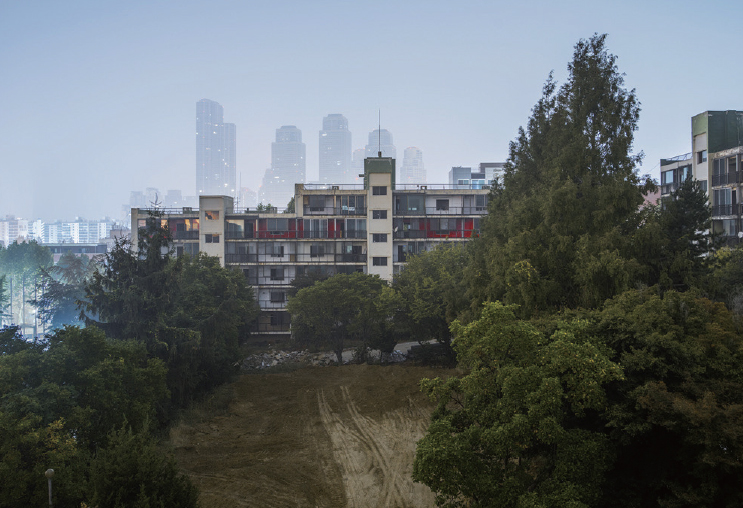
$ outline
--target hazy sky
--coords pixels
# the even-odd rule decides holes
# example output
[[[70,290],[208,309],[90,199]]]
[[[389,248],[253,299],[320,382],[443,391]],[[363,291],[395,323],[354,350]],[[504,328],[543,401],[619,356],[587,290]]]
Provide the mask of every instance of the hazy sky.
[[[690,117],[705,110],[743,109],[743,2],[637,1],[375,1],[198,1],[140,2],[0,0],[0,206],[0,215],[11,214],[31,219],[118,216],[131,191],[151,187],[182,190],[185,196],[195,194],[195,102],[206,97],[223,105],[226,121],[237,124],[237,167],[243,185],[256,190],[270,161],[270,147],[277,127],[296,124],[306,142],[308,179],[318,178],[318,135],[324,115],[341,112],[348,118],[354,149],[363,147],[382,110],[382,127],[392,131],[400,159],[406,146],[421,148],[430,183],[445,182],[451,166],[506,160],[508,144],[526,121],[550,70],[561,83],[575,43],[596,33],[609,33],[608,48],[616,56],[629,88],[635,88],[643,106],[634,148],[647,154],[640,172],[658,176],[658,159],[690,151]]]

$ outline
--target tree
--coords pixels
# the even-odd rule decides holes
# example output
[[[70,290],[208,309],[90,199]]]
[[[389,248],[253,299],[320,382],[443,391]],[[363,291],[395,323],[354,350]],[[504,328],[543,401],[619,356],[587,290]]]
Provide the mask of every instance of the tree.
[[[465,326],[455,322],[454,346],[466,376],[422,381],[423,388],[439,402],[426,436],[418,443],[413,478],[433,488],[440,506],[638,507],[642,506],[697,507],[738,506],[743,502],[743,495],[737,487],[743,479],[743,430],[739,424],[743,411],[743,341],[729,312],[721,304],[712,302],[690,291],[685,293],[652,289],[628,291],[605,303],[603,310],[575,311],[537,321],[518,321],[511,307],[498,302],[485,304],[481,317]]]
[[[394,277],[393,287],[399,296],[400,310],[395,317],[395,326],[401,329],[402,333],[415,340],[426,341],[433,339],[448,345],[451,339],[450,325],[460,313],[469,307],[469,300],[466,293],[467,288],[463,276],[464,270],[469,260],[468,252],[462,244],[447,244],[409,258],[405,269]]]
[[[86,294],[85,289],[86,284],[94,272],[96,264],[86,256],[78,256],[68,251],[61,256],[57,264],[47,269],[41,269],[41,295],[31,301],[37,307],[41,321],[54,329],[60,328],[64,325],[81,325],[79,307]]]
[[[7,276],[10,292],[10,305],[11,321],[21,326],[25,333],[30,326],[29,321],[33,322],[34,331],[36,331],[35,315],[31,317],[27,303],[36,296],[35,291],[39,286],[41,275],[41,270],[52,265],[53,261],[50,249],[40,245],[34,241],[21,243],[13,243],[0,252],[0,273]]]
[[[338,364],[342,364],[342,354],[345,344],[350,340],[359,340],[366,346],[380,340],[388,345],[384,348],[389,350],[388,341],[382,340],[391,333],[392,306],[396,300],[389,294],[391,290],[385,281],[378,277],[356,272],[351,274],[339,274],[302,289],[288,301],[287,309],[291,315],[293,333],[296,340],[322,347],[329,346],[336,354]]]
[[[609,389],[609,403],[602,416],[602,422],[614,446],[614,462],[606,480],[601,506],[614,507],[659,505],[664,506],[740,506],[743,502],[743,494],[736,487],[743,479],[743,429],[740,424],[743,413],[743,341],[729,311],[720,303],[712,302],[692,291],[684,292],[650,290],[630,291],[607,302],[603,310],[596,313],[595,334],[612,350],[612,359],[623,367],[624,379]]]
[[[638,263],[629,255],[627,238],[632,235],[644,191],[654,188],[652,181],[639,179],[635,169],[642,155],[632,155],[633,137],[639,115],[639,105],[634,90],[625,89],[623,76],[617,69],[615,56],[605,50],[606,35],[597,35],[576,44],[566,83],[559,87],[550,76],[525,128],[520,129],[516,140],[510,144],[503,185],[494,185],[489,202],[489,214],[483,224],[482,236],[474,250],[475,260],[467,271],[476,306],[488,299],[520,304],[519,311],[526,316],[539,311],[550,311],[566,307],[593,306],[633,285]]]
[[[172,457],[163,455],[151,437],[147,432],[133,432],[130,427],[124,426],[109,435],[108,446],[98,451],[91,465],[90,491],[91,499],[91,506],[104,506],[112,508],[144,508],[159,507],[190,508],[199,506],[198,499],[198,490],[187,476],[179,473],[176,463]]]
[[[2,323],[2,319],[5,315],[6,309],[8,305],[10,297],[9,294],[6,281],[6,275],[1,275],[0,278],[0,323]]]
[[[714,264],[711,276],[711,289],[717,300],[725,303],[735,314],[739,316],[743,315],[743,247],[739,245],[735,248],[723,248],[716,251],[712,260]]]
[[[649,205],[639,213],[640,220],[634,233],[631,238],[632,254],[641,266],[637,279],[647,286],[659,285],[663,289],[687,290],[694,287],[699,288],[708,286],[711,269],[710,255],[715,246],[715,236],[709,232],[711,228],[711,213],[706,194],[698,181],[688,177],[674,193],[657,206]]]
[[[90,455],[97,449],[107,446],[107,436],[112,427],[119,427],[126,422],[137,430],[146,429],[148,421],[154,421],[158,409],[168,398],[165,367],[160,360],[148,358],[143,344],[130,341],[110,341],[99,329],[67,327],[44,339],[27,342],[15,327],[0,330],[0,433],[0,472],[5,487],[0,490],[0,507],[12,507],[30,503],[40,505],[45,503],[45,492],[38,486],[45,470],[50,467],[56,470],[55,504],[74,506],[83,500]]]
[[[580,421],[606,405],[606,384],[622,378],[622,369],[608,358],[605,350],[586,333],[585,324],[578,321],[563,321],[549,338],[531,324],[517,319],[513,307],[494,302],[486,304],[479,319],[465,326],[456,321],[453,326],[456,336],[454,347],[461,365],[470,371],[461,378],[422,380],[422,386],[438,403],[426,436],[418,443],[413,473],[414,480],[424,483],[435,491],[438,506],[456,507],[515,506],[580,507],[592,505],[600,496],[600,480],[610,464],[611,451],[607,437],[598,430]]]
[[[103,269],[95,273],[87,285],[83,315],[85,322],[101,327],[109,337],[117,339],[134,339],[145,343],[149,354],[164,361],[168,367],[168,385],[174,405],[182,407],[195,396],[227,380],[236,370],[235,364],[239,358],[238,340],[247,334],[250,323],[257,317],[258,311],[252,290],[246,285],[244,276],[237,271],[221,267],[218,260],[205,255],[172,257],[169,247],[169,230],[163,227],[159,216],[154,215],[140,233],[136,252],[127,241],[119,241],[106,256]]]
[[[286,208],[283,213],[288,214],[295,213],[295,198],[293,195],[292,197],[288,203]]]

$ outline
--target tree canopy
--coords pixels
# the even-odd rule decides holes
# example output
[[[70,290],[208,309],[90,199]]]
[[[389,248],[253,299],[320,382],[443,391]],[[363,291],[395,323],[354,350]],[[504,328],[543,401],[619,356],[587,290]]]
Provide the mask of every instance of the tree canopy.
[[[182,407],[195,396],[223,383],[234,372],[239,353],[238,344],[241,336],[247,336],[249,327],[259,311],[252,290],[247,286],[243,274],[235,270],[221,267],[217,258],[204,255],[172,257],[169,248],[169,231],[161,226],[159,217],[154,216],[140,233],[138,247],[135,251],[127,241],[119,241],[106,256],[103,269],[95,273],[86,288],[83,318],[88,325],[97,325],[114,339],[135,339],[145,343],[150,354],[163,360],[168,366],[168,384],[174,404]]]
[[[743,500],[738,486],[743,478],[743,433],[739,424],[743,408],[743,343],[725,306],[689,293],[632,290],[612,299],[603,310],[556,317],[548,322],[519,321],[510,307],[488,302],[479,319],[467,325],[455,324],[455,346],[461,365],[470,370],[460,378],[425,380],[422,385],[439,403],[426,436],[419,442],[413,477],[433,488],[440,506],[626,507],[631,506],[738,506]]]
[[[638,266],[628,253],[628,240],[634,232],[638,207],[643,202],[643,192],[653,188],[652,181],[638,177],[636,167],[643,154],[632,154],[632,144],[639,114],[639,104],[634,91],[624,88],[624,78],[617,68],[616,59],[605,47],[606,35],[597,35],[587,40],[581,40],[575,47],[567,81],[559,88],[550,76],[527,124],[510,145],[503,183],[493,188],[489,203],[489,214],[483,225],[482,239],[475,242],[475,260],[467,274],[477,302],[497,299],[519,304],[521,313],[597,304],[631,286]]]
[[[434,339],[448,345],[451,339],[450,325],[460,313],[469,307],[469,300],[463,274],[470,256],[462,244],[444,244],[431,251],[424,252],[409,258],[404,270],[394,276],[393,287],[399,296],[399,306],[395,321],[395,326],[400,334],[414,340],[423,341]]]
[[[339,274],[299,290],[288,302],[287,308],[291,315],[293,333],[296,340],[318,346],[330,346],[335,353],[339,364],[342,364],[342,351],[349,340],[357,340],[370,347],[379,347],[385,352],[391,352],[395,342],[392,336],[392,320],[395,304],[394,291],[379,277],[356,272],[351,274]]]

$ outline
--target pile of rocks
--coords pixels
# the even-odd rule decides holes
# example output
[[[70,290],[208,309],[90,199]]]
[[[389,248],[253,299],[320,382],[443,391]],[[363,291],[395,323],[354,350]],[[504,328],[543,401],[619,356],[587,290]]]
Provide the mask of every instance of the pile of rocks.
[[[307,350],[301,351],[272,351],[252,355],[244,359],[241,364],[241,368],[245,370],[259,370],[273,367],[284,364],[302,364],[314,366],[326,366],[336,364],[337,359],[335,353],[329,352],[311,353]],[[401,351],[397,350],[385,358],[385,362],[394,362],[392,363],[404,362],[407,358],[406,354]],[[346,350],[343,355],[343,364],[351,363],[353,350]],[[372,355],[372,358],[379,359],[379,351],[376,355]]]
[[[272,350],[269,352],[256,354],[245,358],[242,362],[242,368],[246,370],[259,370],[277,366],[282,364],[293,363],[320,366],[326,366],[335,363],[335,355],[331,353],[311,353],[307,350],[301,351],[276,351]]]

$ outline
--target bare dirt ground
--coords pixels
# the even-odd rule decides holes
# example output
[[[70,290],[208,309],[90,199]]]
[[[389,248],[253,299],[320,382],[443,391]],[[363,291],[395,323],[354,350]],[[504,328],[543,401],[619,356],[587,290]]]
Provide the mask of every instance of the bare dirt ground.
[[[301,369],[288,373],[245,374],[233,385],[229,407],[219,415],[194,419],[191,423],[182,423],[171,431],[170,444],[181,467],[201,489],[201,505],[208,508],[235,507],[430,507],[434,505],[433,495],[427,487],[413,483],[410,478],[416,443],[425,433],[433,405],[418,389],[418,381],[424,377],[448,376],[452,371],[403,365],[389,366],[350,365],[341,367],[318,367]]]

